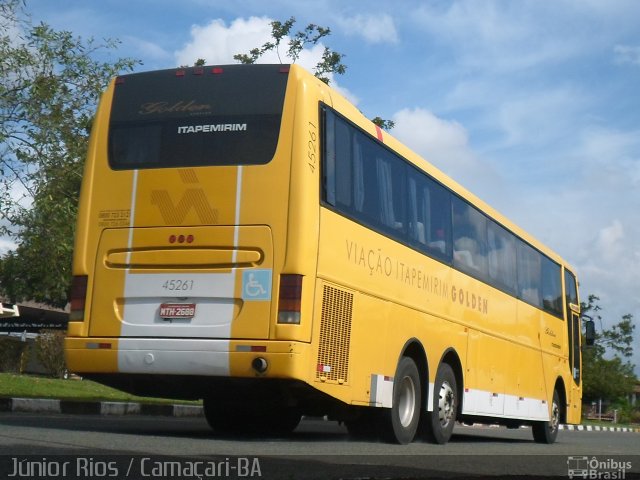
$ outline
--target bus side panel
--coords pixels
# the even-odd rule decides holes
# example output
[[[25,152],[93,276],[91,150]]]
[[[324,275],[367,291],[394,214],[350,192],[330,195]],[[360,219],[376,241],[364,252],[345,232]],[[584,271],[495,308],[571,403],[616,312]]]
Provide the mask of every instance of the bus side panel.
[[[113,82],[103,95],[94,122],[82,184],[75,242],[73,265],[73,275],[88,275],[86,301],[83,322],[69,322],[69,336],[88,336],[94,323],[91,318],[97,312],[92,306],[94,300],[106,296],[113,298],[120,296],[124,282],[124,271],[113,283],[102,285],[100,289],[94,289],[96,265],[104,259],[95,256],[104,231],[110,231],[129,226],[131,219],[132,199],[135,175],[133,171],[121,172],[117,181],[111,181],[111,170],[105,161],[107,149],[107,134],[111,102],[113,95]],[[99,192],[106,188],[109,192],[109,205],[100,204]],[[119,336],[119,326],[114,326],[106,332],[108,336],[115,337]],[[108,366],[103,368],[118,368],[114,362],[105,362]]]
[[[507,342],[504,340],[477,330],[472,330],[469,334],[469,347],[467,361],[468,380],[466,384],[463,406],[463,413],[481,415],[500,416],[504,414],[505,381],[504,354]]]
[[[73,275],[87,275],[94,264],[93,246],[95,248],[97,241],[94,235],[95,229],[94,224],[90,221],[95,209],[92,208],[92,200],[94,193],[96,171],[98,164],[97,158],[98,152],[102,152],[105,147],[105,139],[99,136],[98,132],[104,131],[108,128],[109,116],[109,108],[113,95],[113,86],[112,83],[103,94],[93,123],[83,175],[81,187],[76,228],[73,261]],[[123,197],[123,203],[126,203],[127,197]]]
[[[562,385],[557,388],[565,390],[560,393],[560,397],[564,397],[566,400],[564,407],[568,415],[571,410],[572,389],[573,380],[570,374],[570,369],[568,361],[568,351],[569,347],[567,335],[567,325],[565,320],[550,314],[545,313],[541,313],[540,320],[540,341],[544,359],[547,384],[547,391],[549,398],[549,403],[551,403],[557,378],[562,378]]]
[[[301,322],[297,325],[275,323],[274,338],[281,340],[311,341],[316,276],[317,266],[319,228],[320,168],[320,132],[319,101],[331,104],[329,87],[297,66],[292,65],[290,75],[286,109],[294,113],[283,118],[283,130],[294,132],[291,139],[281,138],[283,148],[290,148],[291,172],[287,199],[288,215],[287,222],[282,231],[287,235],[283,238],[282,259],[282,273],[302,275],[303,279],[301,306]],[[273,318],[277,318],[276,305],[274,301]],[[263,183],[265,179],[256,179]]]
[[[529,363],[523,364],[523,369],[529,376],[527,383],[531,392],[538,392],[537,396],[532,397],[537,400],[529,406],[529,415],[532,419],[539,420],[548,420],[549,416],[549,405],[553,392],[553,385],[549,386],[549,379],[552,374],[546,367],[540,345],[540,332],[541,318],[543,314],[540,310],[523,302],[519,302],[518,307],[518,324],[523,333],[522,341],[536,342],[531,344],[531,348],[525,355]]]
[[[331,394],[351,403],[390,406],[388,397],[380,400],[372,390],[372,385],[389,394],[392,381],[403,348],[413,337],[421,343],[427,355],[431,384],[435,381],[436,368],[446,350],[450,348],[456,351],[464,365],[466,361],[466,327],[460,322],[451,322],[449,312],[453,305],[450,269],[445,265],[427,258],[322,207],[320,214],[321,224],[319,248],[318,275],[324,282],[319,282],[316,303],[316,316],[321,319],[314,327],[314,337],[318,336],[321,350],[323,340],[322,325],[324,313],[331,316],[332,309],[323,304],[322,297],[328,286],[330,298],[342,299],[345,295],[350,299],[351,319],[349,330],[350,345],[345,354],[350,360],[348,382],[355,382],[352,393],[340,393],[348,383],[335,382],[337,388],[320,385],[321,389],[330,389]],[[316,379],[330,386],[330,376],[314,372]],[[334,368],[319,361],[314,367],[318,371],[324,369],[328,372]],[[425,395],[429,388],[425,385]]]

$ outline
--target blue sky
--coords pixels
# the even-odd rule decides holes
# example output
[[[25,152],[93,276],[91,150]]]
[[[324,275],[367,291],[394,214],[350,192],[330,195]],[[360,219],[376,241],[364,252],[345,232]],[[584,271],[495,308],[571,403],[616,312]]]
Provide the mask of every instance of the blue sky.
[[[117,54],[142,60],[139,70],[167,68],[205,58],[209,64],[233,63],[232,56],[268,41],[269,21],[295,16],[300,28],[311,22],[332,28],[325,44],[346,55],[347,73],[335,79],[337,86],[367,115],[396,120],[394,135],[566,258],[577,270],[584,300],[589,293],[600,295],[607,325],[629,312],[640,319],[640,18],[640,3],[635,0],[459,0],[455,1],[275,0],[136,0],[26,0],[33,18],[84,37],[118,38],[123,42]],[[301,64],[311,66],[318,55],[318,50],[305,52]]]

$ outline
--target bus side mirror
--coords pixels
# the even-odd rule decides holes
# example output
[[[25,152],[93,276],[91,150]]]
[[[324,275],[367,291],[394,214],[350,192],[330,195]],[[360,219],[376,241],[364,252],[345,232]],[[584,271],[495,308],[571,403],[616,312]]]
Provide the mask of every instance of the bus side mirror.
[[[596,336],[595,328],[595,324],[593,320],[589,317],[583,314],[583,319],[585,319],[585,345],[590,347],[594,345]]]

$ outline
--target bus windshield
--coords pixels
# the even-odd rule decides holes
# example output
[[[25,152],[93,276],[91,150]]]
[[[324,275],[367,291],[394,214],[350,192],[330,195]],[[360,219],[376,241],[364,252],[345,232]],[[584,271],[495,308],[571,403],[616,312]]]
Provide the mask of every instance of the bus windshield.
[[[279,132],[287,79],[288,68],[278,65],[255,65],[249,68],[239,65],[230,65],[222,67],[163,71],[122,76],[116,81],[109,131],[109,165],[116,170],[215,165],[255,165],[268,163],[275,153]]]

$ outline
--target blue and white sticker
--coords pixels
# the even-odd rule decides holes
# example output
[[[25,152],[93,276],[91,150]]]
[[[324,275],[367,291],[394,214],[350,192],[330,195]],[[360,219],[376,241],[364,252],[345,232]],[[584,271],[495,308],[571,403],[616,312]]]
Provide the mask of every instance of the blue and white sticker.
[[[242,278],[242,299],[246,301],[265,301],[271,299],[272,277],[272,269],[253,269],[251,270],[244,270]]]

